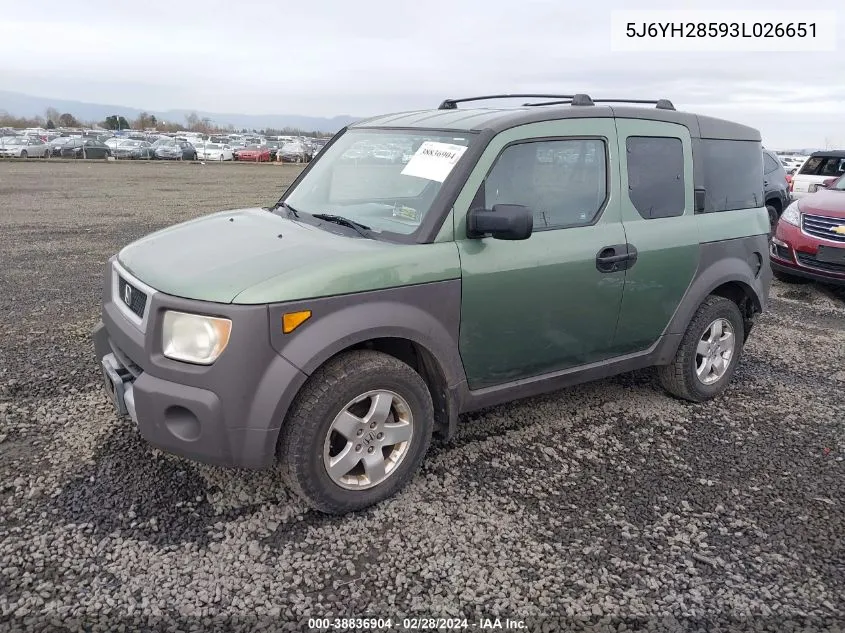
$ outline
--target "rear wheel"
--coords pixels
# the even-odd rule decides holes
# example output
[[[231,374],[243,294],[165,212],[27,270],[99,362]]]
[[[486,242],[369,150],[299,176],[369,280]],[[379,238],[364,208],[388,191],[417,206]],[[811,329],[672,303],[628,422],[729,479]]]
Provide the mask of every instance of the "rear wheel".
[[[704,402],[722,393],[730,382],[740,358],[745,338],[744,322],[738,307],[733,301],[722,297],[711,295],[702,303],[688,327],[671,364],[658,367],[658,376],[663,387],[674,396],[694,402]]]
[[[430,444],[433,426],[433,405],[426,383],[410,366],[389,355],[367,350],[358,350],[339,355],[315,372],[299,393],[290,410],[280,438],[279,451],[287,481],[293,490],[312,507],[324,513],[340,514],[368,507],[395,494],[409,482],[421,463]]]

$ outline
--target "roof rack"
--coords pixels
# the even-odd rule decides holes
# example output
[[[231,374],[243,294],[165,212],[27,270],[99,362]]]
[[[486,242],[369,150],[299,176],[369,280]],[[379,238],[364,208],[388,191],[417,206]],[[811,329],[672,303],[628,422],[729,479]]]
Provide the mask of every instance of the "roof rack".
[[[520,94],[493,95],[456,99],[448,99],[443,101],[437,109],[457,109],[457,104],[465,102],[509,98],[541,98],[554,100],[539,102],[526,102],[522,106],[545,106],[569,104],[575,106],[591,106],[597,103],[620,103],[643,104],[654,104],[657,109],[675,110],[673,103],[667,99],[648,100],[636,99],[593,99],[587,94],[580,93],[573,95]]]
[[[497,95],[489,95],[465,98],[453,99],[445,99],[437,108],[442,110],[451,109],[457,109],[457,104],[462,103],[475,101],[501,99],[520,98],[527,98],[562,99],[572,99],[574,95],[546,94],[501,94]]]

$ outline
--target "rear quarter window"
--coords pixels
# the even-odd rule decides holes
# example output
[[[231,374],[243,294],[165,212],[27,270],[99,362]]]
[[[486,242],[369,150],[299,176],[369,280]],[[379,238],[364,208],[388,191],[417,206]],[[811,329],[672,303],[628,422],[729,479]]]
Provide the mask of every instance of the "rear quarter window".
[[[769,174],[774,172],[778,170],[781,166],[781,164],[769,154],[764,154],[764,173]]]
[[[760,207],[763,203],[763,154],[760,141],[748,141],[712,139],[701,139],[695,160],[701,162],[700,169],[705,195],[704,212],[717,212]]]

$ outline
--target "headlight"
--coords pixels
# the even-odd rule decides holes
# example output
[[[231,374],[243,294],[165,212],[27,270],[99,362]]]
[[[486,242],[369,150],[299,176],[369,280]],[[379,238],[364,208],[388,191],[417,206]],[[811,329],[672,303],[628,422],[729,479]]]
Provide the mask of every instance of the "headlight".
[[[176,360],[205,365],[210,365],[218,358],[228,344],[232,321],[228,319],[204,316],[174,311],[166,311],[164,316],[162,337],[163,353],[166,357]]]
[[[781,214],[780,219],[782,221],[799,227],[801,222],[800,213],[800,208],[797,200],[789,205],[785,211]]]

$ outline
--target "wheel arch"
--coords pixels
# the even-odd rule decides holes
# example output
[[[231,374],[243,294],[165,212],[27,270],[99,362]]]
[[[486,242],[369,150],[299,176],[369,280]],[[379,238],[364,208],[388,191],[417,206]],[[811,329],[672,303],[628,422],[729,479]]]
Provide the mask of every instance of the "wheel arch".
[[[777,212],[779,216],[784,209],[783,204],[779,195],[770,195],[765,202],[766,206],[772,206]]]
[[[435,432],[448,438],[454,434],[461,403],[460,388],[466,380],[458,349],[458,333],[460,318],[460,280],[451,280],[407,287],[270,306],[270,323],[281,323],[283,313],[309,308],[313,314],[298,330],[290,334],[283,334],[280,328],[271,330],[271,343],[279,354],[309,378],[318,369],[341,354],[358,349],[371,349],[397,358],[419,373],[429,388],[435,410]],[[280,413],[283,423],[287,415],[288,406]]]
[[[446,372],[434,353],[420,342],[410,338],[394,336],[381,336],[367,339],[348,346],[335,353],[319,365],[322,366],[339,356],[354,350],[365,349],[383,353],[399,360],[411,367],[422,377],[428,388],[431,395],[434,411],[435,432],[447,439],[453,435],[457,420],[457,403],[450,393]]]
[[[768,240],[766,234],[743,238],[703,244],[699,268],[664,334],[672,335],[665,337],[666,343],[659,355],[658,364],[665,364],[673,359],[681,337],[685,332],[698,309],[708,296],[715,295],[735,301],[743,316],[746,337],[753,327],[757,316],[766,309],[771,276],[768,254]]]

